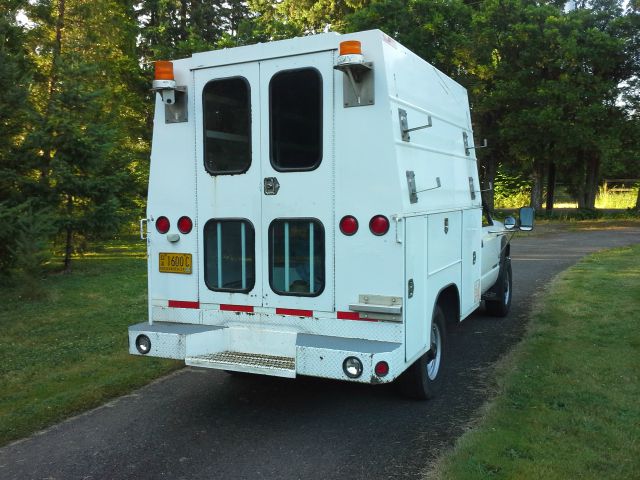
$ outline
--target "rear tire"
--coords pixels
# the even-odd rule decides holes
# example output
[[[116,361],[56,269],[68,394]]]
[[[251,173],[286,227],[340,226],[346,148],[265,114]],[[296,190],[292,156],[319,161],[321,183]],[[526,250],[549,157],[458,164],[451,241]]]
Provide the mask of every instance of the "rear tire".
[[[505,257],[500,273],[495,285],[492,289],[496,294],[495,299],[489,300],[485,300],[486,311],[489,315],[499,317],[505,317],[509,313],[512,299],[512,274],[511,261],[509,257]]]
[[[441,391],[444,380],[444,370],[446,366],[447,352],[446,321],[444,313],[440,306],[436,304],[431,323],[431,350],[421,357],[402,374],[398,380],[400,389],[403,395],[412,399],[425,400],[435,397]]]

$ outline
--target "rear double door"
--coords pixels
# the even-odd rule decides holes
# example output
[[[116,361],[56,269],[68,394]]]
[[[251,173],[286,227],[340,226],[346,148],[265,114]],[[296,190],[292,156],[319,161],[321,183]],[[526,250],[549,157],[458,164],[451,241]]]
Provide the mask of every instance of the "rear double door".
[[[194,71],[196,139],[197,203],[197,225],[199,236],[199,295],[201,303],[259,306],[307,310],[331,310],[333,306],[333,145],[333,51],[204,69]]]

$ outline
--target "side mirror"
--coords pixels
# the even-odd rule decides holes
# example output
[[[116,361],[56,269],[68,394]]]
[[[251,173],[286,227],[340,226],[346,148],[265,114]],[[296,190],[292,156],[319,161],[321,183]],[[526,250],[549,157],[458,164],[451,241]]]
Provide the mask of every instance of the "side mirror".
[[[519,216],[520,230],[525,231],[532,231],[534,224],[535,212],[534,208],[530,207],[522,207],[520,210]]]
[[[516,221],[514,217],[510,216],[509,216],[504,219],[504,228],[507,230],[511,230],[515,228],[516,226]]]

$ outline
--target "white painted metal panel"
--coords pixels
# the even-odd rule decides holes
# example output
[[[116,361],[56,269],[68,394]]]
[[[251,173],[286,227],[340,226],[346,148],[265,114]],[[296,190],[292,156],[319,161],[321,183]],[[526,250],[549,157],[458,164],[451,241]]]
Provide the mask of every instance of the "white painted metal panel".
[[[428,216],[428,275],[432,276],[445,269],[454,265],[459,265],[461,261],[462,227],[461,222],[462,215],[460,211],[453,211],[444,213],[432,214]]]
[[[330,311],[334,310],[334,196],[333,173],[334,166],[333,145],[333,97],[334,93],[333,74],[334,52],[329,51],[283,58],[260,62],[260,98],[259,117],[262,129],[260,149],[262,173],[262,178],[275,177],[280,186],[276,195],[261,195],[262,209],[261,225],[263,270],[262,278],[263,286],[263,305],[269,306],[299,309]],[[321,76],[322,94],[322,158],[318,167],[310,171],[278,171],[273,166],[270,157],[271,136],[270,121],[270,98],[269,85],[274,75],[282,71],[302,69],[312,68],[318,71]],[[304,296],[292,294],[277,294],[270,285],[269,270],[268,234],[271,223],[277,219],[319,219],[324,231],[325,255],[325,269],[324,288],[318,296]]]
[[[461,304],[460,308],[461,320],[467,316],[478,307],[480,302],[481,286],[480,280],[481,274],[481,257],[482,253],[481,244],[481,220],[482,213],[481,209],[474,209],[470,210],[464,210],[462,224],[463,231],[462,242],[462,271],[461,294]]]
[[[198,218],[197,227],[200,233],[200,250],[203,256],[200,260],[201,267],[199,277],[200,299],[201,303],[211,303],[258,306],[262,304],[263,286],[261,280],[265,261],[262,256],[263,250],[261,243],[264,237],[261,227],[261,210],[260,193],[262,177],[261,173],[260,140],[261,133],[260,116],[260,92],[259,67],[257,63],[246,64],[197,70],[194,74],[195,82],[195,150],[198,185],[197,197],[198,205]],[[213,175],[207,172],[204,163],[204,133],[203,90],[209,82],[232,78],[240,78],[246,80],[250,88],[251,118],[251,145],[252,157],[249,169],[241,174],[223,174]],[[247,219],[255,228],[255,284],[252,290],[247,293],[215,291],[206,286],[204,271],[204,239],[202,233],[206,222],[213,219]]]
[[[366,61],[373,63],[375,82],[375,105],[345,109],[343,83],[345,74],[338,70],[334,70],[335,96],[335,170],[336,226],[344,215],[353,215],[359,222],[358,232],[352,236],[345,236],[336,228],[335,254],[336,310],[347,310],[349,304],[356,303],[360,294],[376,294],[402,297],[404,292],[404,264],[405,246],[402,242],[405,228],[403,219],[397,222],[393,218],[402,213],[402,188],[406,181],[406,175],[398,166],[394,138],[394,129],[396,125],[389,116],[389,86],[387,82],[387,67],[383,50],[385,39],[391,40],[380,31],[367,31],[340,36],[339,41],[356,39],[361,42],[363,55]],[[382,236],[374,236],[369,229],[369,222],[373,216],[379,214],[387,216],[391,223],[389,232]],[[381,324],[372,324],[370,329],[379,330],[385,327]]]
[[[502,231],[502,224],[497,225],[482,227],[482,251],[481,274],[481,289],[483,293],[492,287],[495,283],[499,274],[499,265],[501,245],[501,237],[496,232]]]
[[[197,227],[185,235],[178,232],[177,223],[181,216],[189,216],[195,223],[196,219],[197,200],[195,195],[196,187],[195,162],[193,148],[194,122],[192,114],[186,123],[165,123],[165,107],[159,94],[155,94],[155,108],[147,205],[148,231],[147,245],[148,261],[148,296],[150,302],[156,299],[190,301],[198,301],[198,236]],[[192,253],[193,267],[191,274],[159,273],[159,253]],[[192,77],[188,70],[180,67],[184,62],[176,62],[176,85],[187,87],[188,107],[191,112],[194,101]],[[156,229],[154,220],[161,216],[165,216],[170,220],[171,226],[167,234],[160,234]],[[180,236],[178,242],[169,242],[168,234],[176,234]],[[152,312],[149,307],[149,319]]]
[[[411,217],[406,220],[405,265],[405,309],[405,360],[409,362],[425,351],[430,339],[430,331],[429,327],[431,319],[432,305],[427,305],[427,250],[434,247],[428,244],[427,237],[427,216]],[[409,299],[409,282],[413,283],[413,293]]]

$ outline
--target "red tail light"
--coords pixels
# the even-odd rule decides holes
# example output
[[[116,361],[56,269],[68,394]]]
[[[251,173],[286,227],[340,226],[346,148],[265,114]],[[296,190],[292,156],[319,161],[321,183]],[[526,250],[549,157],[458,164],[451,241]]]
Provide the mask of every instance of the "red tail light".
[[[193,225],[192,221],[189,217],[185,216],[182,216],[178,221],[178,230],[183,234],[189,234],[192,229]]]
[[[357,232],[358,228],[358,222],[356,218],[350,215],[347,215],[341,219],[339,226],[341,231],[344,235],[351,236]]]
[[[168,218],[164,216],[161,216],[157,218],[155,222],[156,228],[159,233],[164,234],[168,232],[170,228],[170,223]]]
[[[389,221],[385,216],[381,215],[376,215],[370,220],[369,227],[371,232],[375,235],[380,236],[386,234],[388,231],[390,226]]]
[[[389,366],[387,362],[383,361],[379,362],[375,365],[375,373],[378,377],[382,377],[386,376],[389,372]]]

